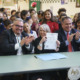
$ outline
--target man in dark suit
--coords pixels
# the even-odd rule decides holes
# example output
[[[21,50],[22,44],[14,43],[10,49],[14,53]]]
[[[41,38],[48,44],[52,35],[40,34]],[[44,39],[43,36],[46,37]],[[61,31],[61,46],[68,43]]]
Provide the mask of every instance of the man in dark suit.
[[[23,20],[19,18],[18,18],[13,22],[12,29],[8,30],[5,30],[0,36],[0,55],[21,55],[26,53],[27,55],[28,51],[28,47],[29,49],[28,45],[32,40],[32,39],[28,37],[24,34],[22,34],[23,30]],[[25,46],[25,50],[24,48]]]
[[[77,44],[78,38],[76,37],[80,35],[75,31],[77,30],[72,29],[72,19],[69,17],[64,17],[62,20],[62,28],[57,31],[58,35],[58,40],[60,41],[60,45],[59,52],[67,52],[77,51]],[[61,79],[62,80],[67,80],[67,70],[63,70],[59,71]],[[71,48],[73,48],[69,51],[70,47],[69,46],[71,42]]]
[[[62,28],[57,31],[58,33],[58,40],[60,41],[60,45],[59,52],[69,52],[68,48],[69,44],[70,43],[71,43],[72,51],[77,51],[77,42],[76,35],[77,37],[76,30],[72,29],[72,19],[69,17],[64,17],[62,20]],[[67,39],[67,37],[69,33],[69,37]]]

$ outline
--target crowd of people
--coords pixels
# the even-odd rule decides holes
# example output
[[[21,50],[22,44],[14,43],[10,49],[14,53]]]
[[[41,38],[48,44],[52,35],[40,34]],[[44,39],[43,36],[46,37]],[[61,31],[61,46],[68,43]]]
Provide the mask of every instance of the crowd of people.
[[[21,12],[19,11],[13,10],[12,9],[10,18],[8,17],[7,12],[5,8],[0,8],[0,56],[15,55],[32,54],[48,53],[61,52],[67,52],[80,51],[80,13],[77,13],[75,14],[73,19],[70,18],[66,13],[66,9],[64,8],[60,8],[58,11],[58,16],[54,16],[51,10],[49,9],[48,9],[44,11],[41,10],[37,12],[33,9],[27,10],[22,10]],[[40,75],[44,73],[37,74],[32,75],[32,76],[31,80],[63,80],[67,80],[67,71],[65,70],[57,72],[60,73],[58,75],[56,71],[55,73],[53,74],[57,76],[53,78],[52,72],[48,74],[45,74],[44,76]],[[56,46],[57,44],[56,50],[45,50],[44,47],[45,46],[44,43],[45,42],[47,38],[46,37],[46,33],[58,33],[58,40],[56,42]]]

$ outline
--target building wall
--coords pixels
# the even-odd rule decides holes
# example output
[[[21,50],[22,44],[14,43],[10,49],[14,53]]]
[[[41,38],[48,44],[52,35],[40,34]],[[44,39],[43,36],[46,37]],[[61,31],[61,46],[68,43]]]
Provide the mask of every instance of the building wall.
[[[74,2],[68,2],[70,3],[61,5],[61,3],[44,3],[40,5],[42,5],[41,8],[42,10],[51,9],[52,10],[54,15],[58,15],[57,14],[58,9],[64,7],[62,8],[66,8],[67,12],[68,17],[69,16],[73,16],[75,13],[80,12],[80,8],[76,8],[76,3]]]
[[[50,3],[44,3],[46,2],[42,3],[41,4],[41,10],[45,11],[47,9],[51,9],[54,15],[58,15],[57,14],[58,9],[64,7],[62,8],[66,8],[67,12],[67,15],[72,17],[75,13],[80,12],[80,8],[76,8],[76,2],[72,1],[74,2],[71,2],[68,0],[69,1],[68,4],[63,4],[62,6],[60,1],[55,3],[56,2]],[[12,9],[16,9],[16,11],[18,7],[20,7],[20,11],[24,9],[27,9],[28,11],[29,7],[29,2],[27,2],[23,0],[22,1],[18,1],[18,6],[16,3],[15,6],[1,6],[0,4],[0,7],[10,8],[12,11]]]

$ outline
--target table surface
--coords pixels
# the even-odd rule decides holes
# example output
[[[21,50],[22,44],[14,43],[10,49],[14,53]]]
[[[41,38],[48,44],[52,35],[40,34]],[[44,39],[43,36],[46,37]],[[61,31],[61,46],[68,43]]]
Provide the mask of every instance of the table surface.
[[[80,52],[74,52],[68,53],[70,52],[64,52],[66,53],[61,53],[67,56],[69,58],[63,59],[54,60],[44,61],[42,60],[34,57],[35,54],[28,55],[14,56],[0,56],[0,75],[10,74],[19,73],[29,73],[36,72],[45,71],[49,71],[61,69],[67,69],[71,67],[76,67],[80,66]]]

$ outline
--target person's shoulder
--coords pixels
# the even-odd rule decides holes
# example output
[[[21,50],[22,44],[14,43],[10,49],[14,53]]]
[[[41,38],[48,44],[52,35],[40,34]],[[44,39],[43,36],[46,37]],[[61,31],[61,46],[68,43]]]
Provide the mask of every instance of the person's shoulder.
[[[62,31],[62,29],[58,29],[60,30],[55,31],[55,33],[61,33]]]
[[[41,37],[38,37],[34,40],[36,41],[40,41],[41,39]]]
[[[71,29],[71,33],[76,33],[77,31],[77,29]]]
[[[33,30],[33,33],[36,34],[36,31]]]

